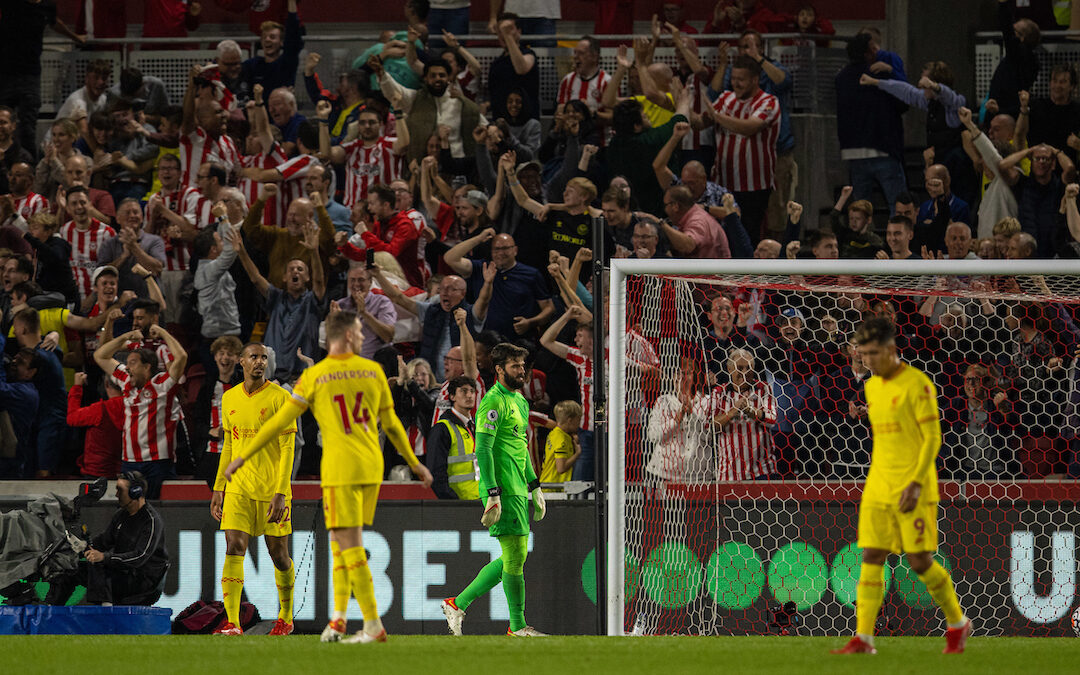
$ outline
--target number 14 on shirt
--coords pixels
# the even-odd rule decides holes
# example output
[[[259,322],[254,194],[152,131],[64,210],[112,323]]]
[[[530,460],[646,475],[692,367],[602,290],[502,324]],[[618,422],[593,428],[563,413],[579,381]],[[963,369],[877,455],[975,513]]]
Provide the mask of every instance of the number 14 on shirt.
[[[365,431],[369,431],[370,412],[362,407],[363,391],[356,394],[351,413],[351,423],[350,416],[347,406],[345,395],[341,394],[334,395],[333,399],[338,405],[344,429],[344,433],[350,434],[352,430],[352,423],[363,424]]]

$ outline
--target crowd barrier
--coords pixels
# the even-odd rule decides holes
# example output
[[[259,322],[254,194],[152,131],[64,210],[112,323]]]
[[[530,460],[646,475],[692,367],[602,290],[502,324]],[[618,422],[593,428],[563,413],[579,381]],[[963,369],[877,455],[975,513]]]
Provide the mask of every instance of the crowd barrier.
[[[216,58],[215,44],[220,39],[235,39],[250,57],[257,44],[251,37],[221,36],[213,38],[205,36],[184,39],[125,41],[96,41],[81,49],[72,49],[69,43],[50,42],[42,57],[42,116],[52,116],[70,93],[82,85],[88,63],[95,59],[106,59],[112,66],[114,83],[118,81],[121,68],[136,65],[143,73],[163,79],[172,102],[180,104],[191,65],[206,63]],[[789,34],[770,34],[765,36],[768,53],[793,74],[793,109],[814,114],[835,112],[834,76],[846,62],[845,49],[812,45],[801,46],[780,44]],[[300,108],[310,110],[315,107],[307,96],[303,81],[303,65],[308,51],[318,52],[323,58],[317,70],[325,85],[332,89],[336,87],[337,75],[350,69],[354,60],[373,44],[376,36],[364,35],[310,35],[305,37],[305,49],[300,56],[295,90]],[[553,110],[561,78],[572,69],[572,50],[565,46],[535,48],[539,64],[541,101],[545,112]],[[489,64],[503,52],[499,47],[481,45],[468,47],[481,64],[485,81]],[[727,35],[700,39],[700,55],[706,66],[715,64],[719,39],[738,37]],[[613,74],[616,66],[616,47],[604,47],[601,51],[601,67]],[[677,66],[674,47],[659,47],[654,54],[655,60]],[[602,36],[606,41],[630,36]],[[157,42],[171,49],[153,49]],[[475,36],[490,41],[492,36]]]

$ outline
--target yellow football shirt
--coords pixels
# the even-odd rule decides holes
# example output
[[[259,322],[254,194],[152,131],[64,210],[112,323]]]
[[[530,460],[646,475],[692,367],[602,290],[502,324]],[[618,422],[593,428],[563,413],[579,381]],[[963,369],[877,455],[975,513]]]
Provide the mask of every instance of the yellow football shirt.
[[[214,490],[238,494],[259,501],[270,501],[278,492],[291,499],[291,476],[294,456],[296,424],[292,423],[278,437],[278,443],[270,445],[267,450],[250,457],[230,481],[225,482],[224,471],[235,456],[250,455],[249,444],[259,430],[290,398],[289,393],[277,384],[269,381],[250,395],[242,383],[228,389],[222,396],[221,415],[224,438]]]
[[[642,105],[643,112],[650,122],[651,128],[662,126],[672,119],[675,113],[673,109],[667,109],[654,103],[643,95],[639,95],[630,97]],[[670,92],[665,94],[674,106],[674,97]]]
[[[556,483],[570,481],[572,474],[572,468],[562,473],[557,472],[556,465],[556,457],[567,458],[572,456],[574,452],[573,438],[559,427],[555,427],[548,435],[545,447],[545,456],[540,479],[541,483]]]
[[[43,337],[52,332],[57,332],[59,336],[58,343],[58,352],[61,357],[69,352],[68,341],[67,320],[71,312],[65,308],[47,308],[38,311],[40,324],[40,332]],[[74,382],[74,368],[63,368],[66,386],[69,390]],[[14,327],[12,324],[7,335],[8,339],[14,339]]]
[[[393,402],[384,372],[377,362],[352,354],[329,355],[304,371],[294,387],[291,401],[303,407],[310,407],[318,423],[322,436],[321,484],[325,487],[348,485],[382,483],[384,464],[379,435],[379,417],[386,411],[393,415]]]
[[[924,373],[904,363],[888,380],[876,375],[864,385],[873,437],[871,464],[861,501],[887,505],[898,505],[902,491],[914,480],[923,485],[919,503],[938,502],[939,498],[935,460],[941,444],[940,422],[936,389],[931,381]],[[920,453],[925,443],[930,443],[933,456],[925,472],[917,476]]]

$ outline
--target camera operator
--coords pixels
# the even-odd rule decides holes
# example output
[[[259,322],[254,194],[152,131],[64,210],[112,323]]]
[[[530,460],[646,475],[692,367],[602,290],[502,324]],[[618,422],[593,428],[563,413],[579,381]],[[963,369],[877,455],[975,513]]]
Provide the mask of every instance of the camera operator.
[[[87,583],[86,601],[92,604],[152,605],[159,599],[163,586],[163,580],[169,565],[169,557],[165,544],[164,522],[159,513],[145,501],[149,484],[140,472],[124,472],[117,480],[115,493],[120,505],[104,533],[94,537],[90,546],[85,552]]]

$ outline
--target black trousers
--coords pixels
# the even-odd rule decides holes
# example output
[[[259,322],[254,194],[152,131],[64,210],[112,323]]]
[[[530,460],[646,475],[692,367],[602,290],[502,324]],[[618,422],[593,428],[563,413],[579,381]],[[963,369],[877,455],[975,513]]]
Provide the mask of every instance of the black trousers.
[[[92,604],[100,604],[106,602],[119,605],[153,605],[161,596],[160,582],[164,575],[149,575],[140,570],[126,570],[111,568],[99,563],[86,565],[87,576],[86,583],[87,590],[86,601]]]
[[[735,198],[741,211],[741,219],[754,247],[761,240],[769,201],[772,193],[772,187],[765,190],[734,192]]]
[[[204,452],[202,458],[198,461],[196,469],[196,478],[206,481],[207,485],[212,490],[216,481],[221,455],[218,453]]]
[[[80,561],[77,570],[62,578],[50,580],[50,588],[45,600],[47,604],[64,604],[78,585],[84,585],[87,590],[84,602],[91,604],[100,604],[106,602],[118,605],[139,605],[148,606],[154,604],[161,596],[164,572],[149,574],[142,570],[133,570],[110,568],[103,564],[91,564],[85,561]]]

